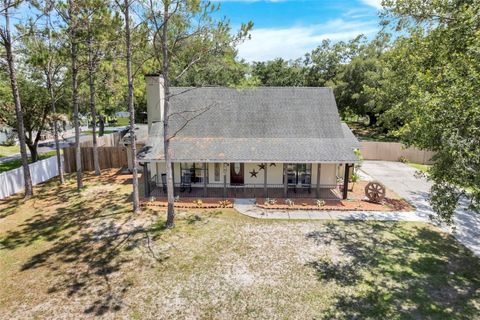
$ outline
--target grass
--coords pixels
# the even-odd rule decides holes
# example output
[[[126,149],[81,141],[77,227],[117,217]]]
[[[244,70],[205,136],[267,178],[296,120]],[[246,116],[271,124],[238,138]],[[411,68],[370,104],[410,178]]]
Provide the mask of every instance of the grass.
[[[427,173],[429,169],[431,166],[429,165],[413,163],[408,162],[407,164],[412,167],[421,172],[426,173]]]
[[[22,164],[21,159],[15,159],[13,160],[12,160],[0,163],[0,173],[21,167]],[[56,155],[56,151],[50,151],[45,153],[39,154],[38,158],[40,158],[37,160],[42,160]],[[31,159],[29,156],[29,163],[31,163]]]
[[[20,150],[18,145],[10,146],[4,146],[0,145],[0,157],[4,157],[9,156],[20,153]]]
[[[450,236],[429,225],[417,223],[375,222],[269,221],[250,219],[230,209],[219,211],[177,211],[176,226],[173,230],[163,229],[165,213],[148,209],[137,215],[130,214],[129,195],[131,191],[129,176],[117,176],[108,171],[99,179],[86,174],[85,188],[76,192],[74,175],[67,176],[67,185],[61,186],[53,181],[35,188],[36,197],[24,201],[19,195],[0,203],[0,318],[122,318],[281,319],[476,319],[480,313],[480,261]]]
[[[116,126],[127,126],[130,124],[129,120],[130,122],[129,118],[117,118],[117,121]]]

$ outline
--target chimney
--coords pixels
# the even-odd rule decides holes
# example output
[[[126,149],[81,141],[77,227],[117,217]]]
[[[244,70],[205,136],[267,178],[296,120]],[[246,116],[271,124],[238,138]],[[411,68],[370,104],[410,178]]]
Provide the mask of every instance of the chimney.
[[[154,122],[158,122],[163,121],[164,101],[164,77],[160,74],[146,74],[145,77],[146,84],[147,106],[148,127],[148,131],[150,134],[151,127]]]

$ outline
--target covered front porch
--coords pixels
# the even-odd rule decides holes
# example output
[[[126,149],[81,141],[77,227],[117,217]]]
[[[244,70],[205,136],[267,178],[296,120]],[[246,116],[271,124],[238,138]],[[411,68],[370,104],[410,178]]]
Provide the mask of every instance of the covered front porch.
[[[353,170],[353,164],[344,163],[271,163],[173,163],[174,195],[180,197],[203,198],[222,198],[226,199],[237,198],[312,198],[328,200],[348,199],[348,182]],[[165,167],[165,162],[150,162],[142,164],[143,170],[145,197],[165,198],[167,194]]]

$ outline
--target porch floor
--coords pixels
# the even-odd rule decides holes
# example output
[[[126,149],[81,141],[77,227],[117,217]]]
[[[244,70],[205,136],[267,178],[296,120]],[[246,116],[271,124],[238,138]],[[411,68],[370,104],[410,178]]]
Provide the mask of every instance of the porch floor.
[[[226,198],[285,198],[283,188],[267,188],[267,192],[266,196],[264,188],[256,187],[238,186],[236,187],[227,187],[227,191]],[[296,192],[292,189],[288,189],[287,198],[318,198],[326,200],[341,200],[342,198],[341,192],[336,187],[335,189],[325,188],[320,188],[320,197],[317,197],[316,190],[312,188],[309,193],[308,189],[297,188]],[[175,196],[198,198],[224,198],[224,189],[220,187],[207,187],[206,191],[200,187],[192,187],[190,192],[189,188],[185,190],[179,187],[175,187]],[[162,191],[162,187],[154,186],[150,193],[150,197],[155,197],[162,198],[166,197],[166,192]]]

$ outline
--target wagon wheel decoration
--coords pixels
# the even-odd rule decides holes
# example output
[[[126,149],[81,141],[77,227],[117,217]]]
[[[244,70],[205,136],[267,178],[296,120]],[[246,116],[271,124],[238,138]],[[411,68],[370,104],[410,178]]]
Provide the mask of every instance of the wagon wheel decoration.
[[[373,202],[379,203],[383,201],[385,199],[386,191],[385,186],[379,182],[373,181],[375,182],[370,182],[366,185],[365,190],[365,194],[368,199]]]

